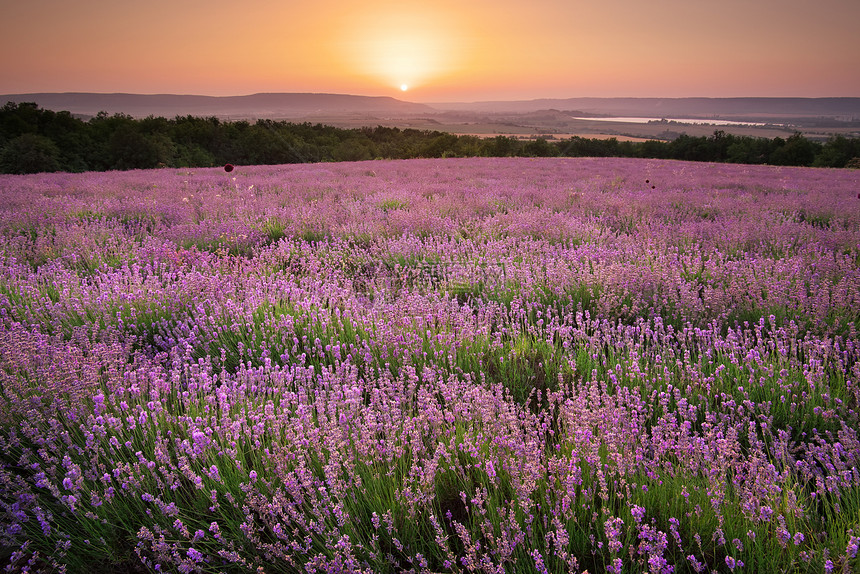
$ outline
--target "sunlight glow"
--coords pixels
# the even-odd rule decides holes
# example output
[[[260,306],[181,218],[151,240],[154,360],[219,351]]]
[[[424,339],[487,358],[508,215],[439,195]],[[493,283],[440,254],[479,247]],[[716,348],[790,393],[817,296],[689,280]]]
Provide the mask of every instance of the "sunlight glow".
[[[153,0],[141,11],[134,2],[95,1],[90,11],[73,2],[9,2],[3,21],[9,21],[0,39],[0,94],[67,92],[233,95],[283,92],[402,96],[401,85],[407,85],[409,97],[425,102],[501,100],[579,97],[735,97],[740,96],[819,97],[860,95],[860,74],[846,72],[860,67],[856,22],[860,20],[860,0],[775,0],[708,2],[683,0],[590,2],[569,0],[503,0],[406,2],[399,0],[284,2],[249,0],[238,11],[231,2],[184,2]]]
[[[380,86],[395,86],[404,91],[417,84],[428,85],[458,72],[462,65],[462,35],[455,25],[441,18],[440,12],[418,9],[410,5],[408,9],[393,3],[385,9],[353,16],[344,26],[338,48],[339,55],[344,67],[350,75],[363,78]]]

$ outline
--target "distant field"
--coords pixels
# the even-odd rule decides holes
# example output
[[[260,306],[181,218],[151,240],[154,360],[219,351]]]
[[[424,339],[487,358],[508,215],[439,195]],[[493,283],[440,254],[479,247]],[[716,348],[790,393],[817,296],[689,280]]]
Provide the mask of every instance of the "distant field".
[[[648,141],[649,138],[632,137],[622,135],[583,133],[538,133],[531,130],[526,132],[514,133],[503,132],[501,133],[487,130],[483,132],[467,133],[458,133],[458,135],[470,135],[482,138],[490,138],[500,136],[532,140],[540,138],[551,140],[559,140],[577,137],[600,140],[615,139],[619,141],[628,141],[637,142]]]
[[[497,135],[522,136],[536,136],[550,134],[560,139],[575,135],[587,138],[615,137],[621,141],[645,141],[651,139],[672,140],[683,133],[695,137],[711,135],[717,130],[736,135],[771,139],[780,137],[784,139],[799,131],[809,138],[823,140],[837,134],[852,137],[860,137],[860,129],[853,127],[820,128],[800,126],[772,127],[758,126],[727,126],[692,124],[649,124],[582,120],[570,118],[535,118],[528,115],[507,115],[494,121],[486,116],[473,116],[456,113],[454,118],[447,115],[428,115],[424,117],[382,117],[360,116],[308,116],[303,120],[344,128],[357,128],[365,126],[380,126],[439,131],[462,135],[493,136]]]
[[[471,158],[220,168],[0,176],[0,557],[9,572],[360,572],[365,573],[566,572],[860,572],[860,171],[615,159]]]

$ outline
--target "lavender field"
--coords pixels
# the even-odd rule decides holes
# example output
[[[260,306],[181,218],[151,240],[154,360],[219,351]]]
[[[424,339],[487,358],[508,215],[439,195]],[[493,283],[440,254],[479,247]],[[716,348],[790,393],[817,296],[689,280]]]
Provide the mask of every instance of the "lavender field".
[[[485,159],[481,158],[201,169],[0,177],[0,557],[10,572],[590,572],[860,572],[860,171],[621,159]]]

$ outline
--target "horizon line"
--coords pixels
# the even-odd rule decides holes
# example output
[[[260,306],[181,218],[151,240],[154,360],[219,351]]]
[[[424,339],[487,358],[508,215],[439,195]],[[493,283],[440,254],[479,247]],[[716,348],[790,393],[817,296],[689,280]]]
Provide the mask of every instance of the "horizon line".
[[[636,100],[733,100],[737,99],[756,100],[776,99],[785,100],[860,99],[860,96],[833,95],[829,96],[715,96],[561,96],[551,96],[493,99],[449,100],[438,100],[416,101],[390,95],[372,95],[338,92],[297,91],[269,92],[269,91],[238,94],[215,95],[202,93],[138,92],[58,91],[43,91],[39,92],[19,92],[0,94],[0,97],[39,95],[90,95],[113,96],[160,96],[222,98],[236,98],[269,95],[294,95],[337,96],[388,99],[410,103],[429,105],[436,104],[469,104],[492,103],[531,102],[551,100],[597,99],[606,100],[610,99],[619,100],[625,99]]]

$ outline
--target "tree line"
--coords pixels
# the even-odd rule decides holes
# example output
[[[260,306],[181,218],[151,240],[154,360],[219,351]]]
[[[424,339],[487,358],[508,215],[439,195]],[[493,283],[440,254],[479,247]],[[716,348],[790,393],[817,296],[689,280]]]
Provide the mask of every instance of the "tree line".
[[[59,171],[73,172],[178,167],[204,167],[228,164],[243,165],[395,159],[486,156],[571,157],[632,157],[739,163],[827,167],[860,167],[860,138],[832,137],[824,143],[810,140],[797,133],[787,138],[757,138],[728,134],[718,129],[710,137],[682,135],[671,141],[634,142],[576,137],[558,140],[538,139],[529,141],[506,136],[487,138],[434,131],[380,126],[345,130],[327,125],[266,120],[249,121],[226,121],[213,117],[178,116],[172,119],[151,116],[141,120],[122,114],[101,113],[85,122],[66,111],[57,112],[40,108],[34,103],[8,103],[0,109],[0,172],[17,174]]]

